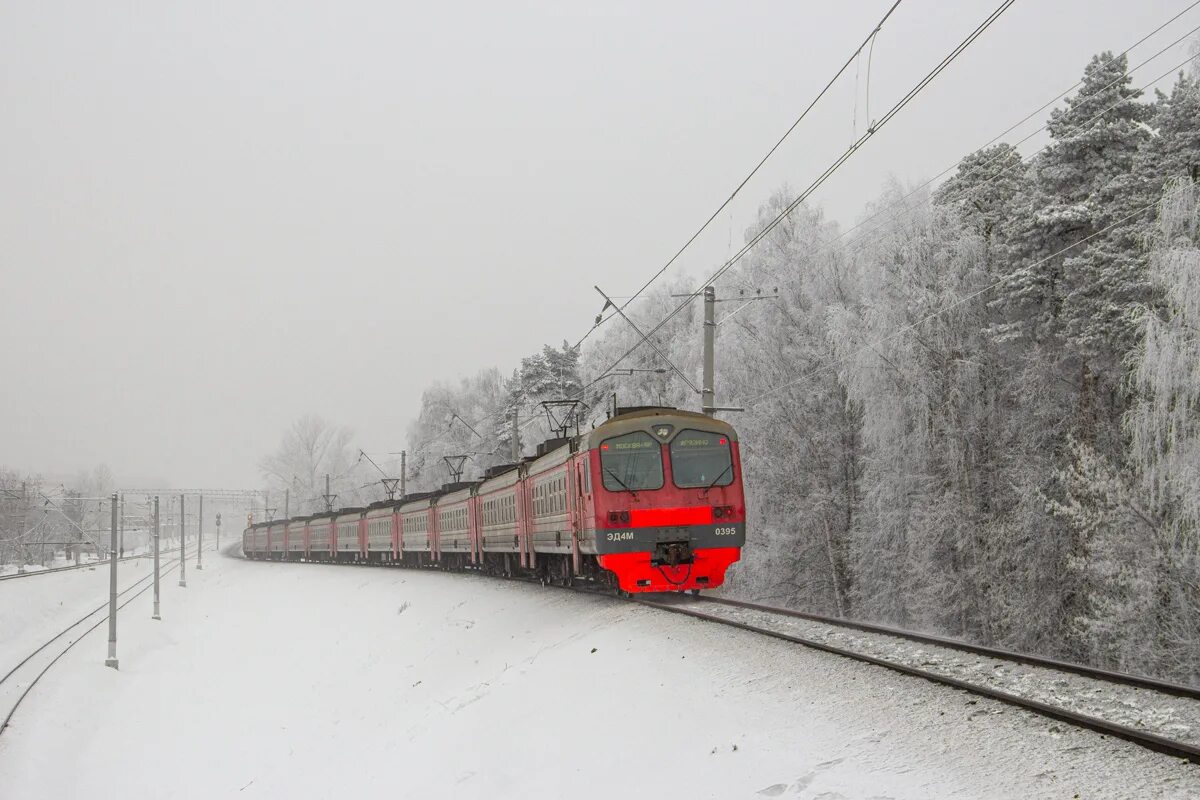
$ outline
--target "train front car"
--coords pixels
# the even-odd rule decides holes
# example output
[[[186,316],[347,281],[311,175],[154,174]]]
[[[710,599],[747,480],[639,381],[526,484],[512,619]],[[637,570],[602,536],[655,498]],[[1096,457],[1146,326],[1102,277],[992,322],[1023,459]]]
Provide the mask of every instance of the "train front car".
[[[728,566],[738,560],[745,541],[745,507],[738,439],[731,425],[698,413],[662,408],[624,410],[586,435],[588,469],[595,531],[593,541],[599,566],[615,574],[620,589],[627,592],[696,592],[722,585]]]

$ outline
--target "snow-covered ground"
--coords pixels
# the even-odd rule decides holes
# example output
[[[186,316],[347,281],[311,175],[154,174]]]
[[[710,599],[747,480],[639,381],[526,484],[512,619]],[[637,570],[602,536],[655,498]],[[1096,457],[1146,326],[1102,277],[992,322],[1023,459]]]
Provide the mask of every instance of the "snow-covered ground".
[[[0,784],[6,797],[173,798],[398,798],[606,798],[635,796],[705,798],[1127,798],[1200,796],[1200,769],[990,701],[771,639],[609,599],[473,577],[394,570],[255,563],[213,556],[203,573],[189,572],[188,589],[164,585],[163,622],[150,621],[149,594],[132,604],[121,619],[120,672],[104,668],[103,628],[60,662],[0,739]]]
[[[685,600],[674,605],[765,629],[784,633],[965,681],[1183,742],[1200,745],[1200,700],[1175,696],[1144,688],[1113,683],[1062,671],[980,655],[952,648],[775,613],[698,601]]]
[[[106,563],[80,569],[63,571],[0,582],[0,675],[5,674],[11,667],[48,638],[88,613],[107,603],[109,590],[109,567]],[[152,560],[139,558],[118,562],[119,588],[124,588],[152,573]]]

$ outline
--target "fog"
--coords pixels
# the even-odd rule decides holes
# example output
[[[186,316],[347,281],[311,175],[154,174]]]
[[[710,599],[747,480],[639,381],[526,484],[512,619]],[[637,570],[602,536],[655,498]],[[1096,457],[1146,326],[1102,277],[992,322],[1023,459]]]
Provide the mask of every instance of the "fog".
[[[259,486],[258,464],[294,418],[311,411],[352,428],[366,450],[399,451],[425,386],[495,364],[506,371],[544,343],[579,339],[600,307],[593,283],[616,295],[630,295],[691,235],[794,119],[892,2],[756,3],[153,4],[7,3],[0,7],[0,338],[0,466],[62,474],[107,462],[121,480],[153,479],[175,487]],[[890,174],[907,181],[929,178],[1075,82],[1092,52],[1123,49],[1185,3],[1021,2],[813,197],[835,220],[852,222]],[[866,60],[826,99],[670,274],[709,272],[741,237],[759,204],[782,183],[802,188],[986,15],[996,3],[908,1],[889,20],[873,49],[868,93]]]

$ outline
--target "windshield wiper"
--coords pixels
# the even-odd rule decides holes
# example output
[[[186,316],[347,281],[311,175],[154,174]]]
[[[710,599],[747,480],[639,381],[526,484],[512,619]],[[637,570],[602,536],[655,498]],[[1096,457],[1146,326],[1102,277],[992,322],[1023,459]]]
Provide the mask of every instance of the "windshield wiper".
[[[731,461],[720,474],[707,486],[703,490],[700,495],[702,497],[706,497],[711,489],[732,469],[732,461]]]
[[[637,495],[636,491],[632,489],[614,472],[610,468],[605,468],[604,471],[613,477],[626,491],[630,492],[634,499],[637,500]]]

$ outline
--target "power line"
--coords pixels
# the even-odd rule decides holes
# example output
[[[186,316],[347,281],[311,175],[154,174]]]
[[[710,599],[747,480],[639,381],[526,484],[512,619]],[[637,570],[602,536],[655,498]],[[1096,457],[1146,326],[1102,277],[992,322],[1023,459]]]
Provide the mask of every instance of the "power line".
[[[875,219],[890,209],[894,208],[956,167],[961,159],[875,214],[852,227],[825,246],[832,246],[854,230]],[[1187,12],[1200,4],[1197,0],[1130,46],[1117,57],[1124,56]],[[987,147],[1082,84],[1078,81],[1049,102],[1034,111],[983,146]],[[1144,66],[1200,30],[1197,26],[1127,71],[1125,76]],[[1106,113],[1125,101],[1119,100],[1073,128],[1071,132],[1076,133],[1092,126]],[[1139,91],[1144,90],[1171,74],[1197,57],[1191,56],[1140,87]],[[713,282],[749,251],[757,241],[753,240],[742,251],[727,262],[709,282]],[[651,335],[662,327],[700,292],[694,292],[651,331]],[[993,175],[972,189],[972,193],[978,192],[1017,166],[1013,165]],[[858,245],[864,242],[875,232],[883,228],[885,223],[880,223],[844,246]],[[1047,144],[1020,160],[1018,164],[1023,164],[1051,145]],[[1021,144],[1049,126],[1044,125],[1016,142]],[[1109,88],[1124,80],[1124,74],[1101,89]],[[630,354],[639,345],[637,344],[613,364],[613,367]],[[995,156],[983,165],[985,168],[998,160],[999,156]],[[907,208],[900,214],[911,213],[913,209]],[[777,220],[791,212],[788,208]],[[894,221],[899,216],[891,216]]]
[[[864,345],[846,356],[831,360],[812,370],[741,402],[748,406],[781,390],[796,384],[865,352],[876,348],[923,324],[996,288],[1016,277],[1030,272],[1035,268],[1111,230],[1123,223],[1153,208],[1159,202],[1156,200],[1126,215],[1104,227],[1053,253],[1005,276],[949,304],[929,313],[916,321],[903,326],[896,331],[883,338]]]
[[[852,232],[877,219],[958,167],[961,162],[961,158],[888,205],[844,231],[832,240],[822,243],[822,249],[831,249]],[[1181,43],[1200,30],[1198,25],[1121,75],[1099,90],[1103,91],[1123,81],[1126,77]],[[1020,159],[1016,164],[1001,170],[971,189],[971,194],[975,194],[1015,168],[1018,164],[1023,165],[1051,145],[1047,144]],[[990,146],[1036,114],[1081,85],[1081,80],[1056,97],[974,151],[978,151]],[[1077,133],[1095,124],[1102,116],[1123,103],[1121,99],[1071,129],[1072,133]],[[1189,7],[1121,53],[1117,58],[1127,55],[1130,51],[1187,11],[1200,4],[1200,0],[1196,0]],[[1191,56],[1140,87],[1139,91],[1145,90],[1196,58]],[[869,239],[871,235],[884,227],[885,220],[849,242],[840,246],[847,249]],[[1023,144],[1048,127],[1048,122],[1019,140],[1012,147]],[[980,169],[986,169],[1000,160],[1002,154],[997,154],[982,164]],[[900,214],[911,213],[911,209],[907,208]],[[896,220],[900,215],[892,215],[889,219]]]
[[[723,275],[747,253],[757,243],[789,214],[818,186],[842,163],[868,139],[901,110],[925,87],[993,23],[1005,11],[1012,5],[1012,0],[1002,4],[987,18],[935,68],[928,74],[899,102],[889,110],[882,120],[871,127],[866,134],[854,143],[844,156],[836,162],[831,169],[817,179],[800,197],[795,200],[757,235],[736,255],[727,261],[714,275],[707,283],[711,283]],[[637,343],[606,369],[596,378],[585,384],[571,396],[578,397],[601,380],[610,377],[614,368],[640,346],[643,340]],[[1197,5],[1200,5],[1200,0],[1196,0],[1174,16],[1144,36],[1124,51],[1121,55],[1125,55],[1186,13]],[[1035,110],[1014,125],[991,140],[990,144],[1002,137],[1080,85],[1080,81],[1061,93],[1048,103]],[[693,292],[662,321],[652,329],[649,335],[653,335],[682,310],[694,297],[698,296],[698,292]],[[1180,42],[1182,37],[1133,68],[1137,69]],[[506,410],[500,409],[477,420],[476,425]],[[643,290],[639,290],[637,294],[629,297],[626,303],[621,306],[622,309],[639,296]],[[424,443],[420,447],[422,448],[445,436],[442,434]],[[924,185],[926,185],[945,174],[946,170]],[[861,223],[858,227],[874,218],[873,217]],[[855,242],[861,241],[866,236],[858,238]],[[957,162],[948,169],[953,169]],[[846,232],[852,232],[853,228]],[[525,424],[530,424],[531,420]]]
[[[862,137],[852,146],[848,152],[852,152],[862,145],[866,140],[876,132],[901,109],[914,98],[916,94],[943,70],[952,61],[961,53],[963,49],[977,38],[988,27],[992,24],[999,15],[1009,7],[1013,3],[1009,2],[1003,4],[991,15],[962,43],[957,47],[928,75],[904,98],[890,110],[883,120],[875,125]],[[1054,98],[1052,100],[1031,112],[1023,118],[1003,132],[998,135],[982,147],[986,147],[994,143],[1026,122],[1040,112],[1045,110],[1045,109],[1082,84],[1082,81],[1078,81],[1073,85],[1059,94]],[[1186,13],[1200,4],[1200,0],[1196,0],[1182,10],[1150,32],[1145,35],[1136,42],[1125,49],[1120,55],[1122,56],[1126,55],[1134,49],[1139,46],[1173,22],[1177,20]],[[600,381],[612,376],[612,370],[622,361],[636,349],[640,344],[640,342],[623,355],[607,369],[605,370],[596,378],[583,385],[580,389],[572,394],[573,397],[580,397],[590,388]],[[763,238],[764,232],[762,232],[754,239],[736,255],[727,262],[721,267],[710,281],[710,282],[717,279],[722,275],[748,252],[750,247],[751,247]],[[1135,71],[1163,53],[1180,43],[1183,39],[1190,35],[1200,28],[1197,28],[1163,48],[1152,56],[1144,60],[1127,72]],[[652,335],[659,330],[685,306],[696,296],[698,296],[698,292],[694,292],[687,297],[683,303],[678,307],[665,319],[661,322],[651,331],[650,335]],[[618,299],[627,299],[626,303],[622,304],[621,308],[625,308],[628,304],[634,300],[643,293],[645,288],[651,284],[665,269],[661,270],[636,294]],[[798,207],[798,202],[793,201],[786,210],[769,225],[769,229],[775,227],[785,217],[792,212],[797,205]],[[931,183],[957,166],[959,162],[957,161],[947,169],[942,171],[939,175],[935,177],[901,199],[900,202]],[[475,425],[479,425],[483,422],[509,410],[503,407],[481,417],[473,423]],[[884,213],[885,209],[854,226],[848,230],[838,238],[842,238],[856,229],[876,218],[880,213]],[[418,451],[422,450],[437,441],[445,437],[447,432],[442,433],[430,439],[418,446]],[[1099,116],[1106,112],[1101,112],[1090,120],[1075,127],[1077,131],[1084,126],[1094,122]],[[856,244],[862,241],[868,237],[872,231],[877,230],[876,228],[859,237],[849,244]],[[1114,225],[1119,224],[1129,218],[1143,212],[1151,206],[1147,206],[1147,207],[1138,211],[1133,214],[1126,217],[1114,224]],[[535,418],[531,417],[521,426],[522,429],[527,427],[535,421]],[[1031,136],[1044,129],[1047,126],[1041,126],[1043,127],[1021,140],[1021,142],[1028,140]],[[1077,246],[1085,241],[1086,239],[1079,242],[1059,252],[1064,252],[1072,247]],[[1146,85],[1150,85],[1170,73],[1170,71]],[[977,294],[991,290],[995,286],[986,287]],[[1112,227],[1111,226],[1103,231],[1099,231],[1091,236],[1099,235]],[[761,395],[747,402],[753,402],[766,395]],[[744,186],[745,182],[743,180],[743,184],[738,186],[738,190],[735,190],[735,194]],[[1172,71],[1187,63],[1187,61],[1186,61],[1171,70]],[[972,297],[966,297],[959,303],[968,301]],[[804,194],[801,199],[811,193],[811,189]],[[824,179],[829,176],[825,175],[818,179],[823,182]],[[712,218],[705,222],[705,226],[711,223]],[[802,376],[792,383],[803,379],[807,376]],[[1027,269],[1037,266],[1037,263],[1026,268]],[[725,204],[721,205],[723,209],[728,203],[728,199]],[[754,169],[756,170],[763,164],[761,163]],[[688,246],[686,245],[679,251],[681,252]],[[1031,157],[1041,150],[1034,152],[1030,157]],[[895,5],[889,12],[890,15],[892,9],[894,11]],[[747,180],[753,175],[753,171],[750,176],[748,176]],[[667,267],[670,267],[670,262],[668,262]],[[721,213],[719,208],[717,214]],[[994,179],[998,176],[993,176],[992,179]],[[871,41],[869,36],[867,41]],[[792,129],[788,129],[790,134]],[[775,148],[771,148],[773,153]],[[944,310],[949,310],[949,306]],[[598,326],[593,326],[593,330]],[[976,187],[976,189],[983,188],[981,187]],[[895,335],[903,332],[902,330]],[[887,19],[886,15],[883,19]],[[795,124],[791,127],[795,128]],[[769,232],[768,228],[765,232]],[[583,342],[582,338],[579,342]],[[537,407],[535,403],[533,407]],[[842,160],[843,162],[845,157],[844,156]],[[701,231],[704,229],[702,226]],[[1044,147],[1040,149],[1046,149]],[[765,162],[766,158],[763,159]],[[591,331],[588,332],[590,335]],[[1111,108],[1106,110],[1111,110]],[[768,158],[770,154],[768,153]]]
[[[647,337],[652,336],[686,307],[700,294],[704,286],[711,285],[736,264],[785,219],[884,126],[896,116],[925,88],[1012,6],[1015,0],[1005,0],[928,73],[876,123],[871,124],[866,133],[858,139],[770,222],[766,225],[732,257],[725,262],[709,279],[703,282],[700,289],[691,293],[648,333]],[[643,343],[644,339],[637,342],[607,368],[603,370],[602,375],[611,371]]]
[[[639,296],[670,267],[725,209],[793,132],[856,59],[868,44],[872,44],[885,23],[903,1],[896,0],[863,41],[851,54],[810,103],[725,200],[650,279],[621,305],[618,310],[622,311]],[[599,327],[613,315],[599,319],[575,345],[576,349]]]
[[[841,363],[867,350],[884,343],[907,331],[911,330],[940,315],[998,287],[1016,276],[1027,273],[1036,267],[1084,243],[1153,208],[1159,201],[1154,201],[1117,220],[1104,228],[1034,263],[1022,268],[943,308],[929,314],[917,321],[903,327],[893,334],[877,342],[865,346],[845,357],[831,361],[811,371],[742,402],[749,405],[779,390],[795,384],[821,372],[835,364]],[[1072,128],[1071,133],[1076,134],[1095,125],[1103,115],[1121,103],[1123,98],[1102,110],[1086,121]],[[1200,56],[1191,56],[1140,87],[1141,91],[1166,77]],[[1198,27],[1142,62],[1135,69],[1139,68],[1181,42],[1200,28]],[[978,186],[977,191],[1014,167],[1009,167],[993,176]],[[1047,148],[1048,144],[1018,162],[1022,165]],[[1103,88],[1107,89],[1121,81],[1119,77]],[[869,237],[869,231],[851,244],[857,243]],[[912,195],[912,191],[901,200]],[[1188,8],[1196,6],[1199,1]]]

